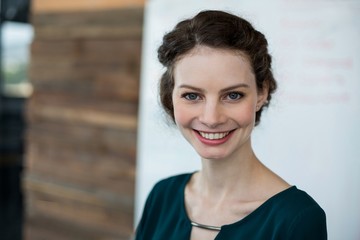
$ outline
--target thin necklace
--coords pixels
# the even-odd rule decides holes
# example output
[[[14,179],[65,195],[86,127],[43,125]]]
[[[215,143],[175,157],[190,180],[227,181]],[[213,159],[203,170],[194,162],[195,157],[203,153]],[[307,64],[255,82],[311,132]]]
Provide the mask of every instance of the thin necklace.
[[[206,225],[194,222],[195,221],[191,221],[191,224],[192,226],[204,229],[214,231],[220,231],[221,229],[221,227],[216,226]]]

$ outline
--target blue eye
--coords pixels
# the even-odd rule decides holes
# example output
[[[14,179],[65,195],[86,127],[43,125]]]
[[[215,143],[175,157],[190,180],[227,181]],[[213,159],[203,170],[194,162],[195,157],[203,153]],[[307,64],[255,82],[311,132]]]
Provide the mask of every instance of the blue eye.
[[[227,97],[228,99],[233,100],[237,100],[241,98],[242,96],[243,98],[243,94],[236,92],[232,92],[228,94]]]
[[[184,98],[191,101],[198,100],[199,96],[195,93],[187,93],[183,95]]]

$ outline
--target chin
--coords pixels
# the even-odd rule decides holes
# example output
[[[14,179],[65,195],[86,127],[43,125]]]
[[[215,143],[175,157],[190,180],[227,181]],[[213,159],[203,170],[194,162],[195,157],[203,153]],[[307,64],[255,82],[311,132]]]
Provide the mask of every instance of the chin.
[[[200,152],[197,153],[201,156],[202,159],[211,160],[219,160],[224,159],[229,155],[225,154],[218,154],[220,153],[216,154],[206,153],[205,154]]]

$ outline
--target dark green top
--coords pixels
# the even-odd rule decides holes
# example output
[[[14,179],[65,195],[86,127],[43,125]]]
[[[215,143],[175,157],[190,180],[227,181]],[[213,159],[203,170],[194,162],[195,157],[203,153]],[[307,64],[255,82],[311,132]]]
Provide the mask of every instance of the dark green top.
[[[221,230],[215,239],[218,240],[248,240],[257,239],[262,240],[281,239],[298,240],[327,239],[326,216],[322,208],[306,193],[293,186],[279,193],[269,199],[246,217],[232,224],[222,226]],[[192,227],[190,220],[187,215],[184,202],[184,193],[185,187],[192,174],[183,174],[162,180],[156,184],[149,195],[145,205],[142,217],[136,231],[136,240],[189,240]]]

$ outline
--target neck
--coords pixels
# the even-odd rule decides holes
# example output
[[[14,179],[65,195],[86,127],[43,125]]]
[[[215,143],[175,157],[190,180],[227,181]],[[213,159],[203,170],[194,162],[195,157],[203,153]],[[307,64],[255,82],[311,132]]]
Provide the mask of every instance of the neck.
[[[246,193],[250,189],[256,178],[258,170],[262,165],[259,161],[250,147],[249,150],[236,156],[226,159],[215,159],[211,160],[207,159],[202,159],[202,171],[200,171],[199,176],[198,186],[204,196],[211,196],[211,198],[215,200],[217,198],[222,199],[240,189]]]

